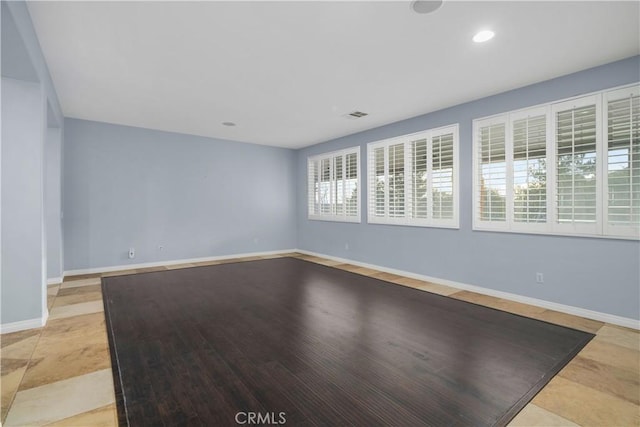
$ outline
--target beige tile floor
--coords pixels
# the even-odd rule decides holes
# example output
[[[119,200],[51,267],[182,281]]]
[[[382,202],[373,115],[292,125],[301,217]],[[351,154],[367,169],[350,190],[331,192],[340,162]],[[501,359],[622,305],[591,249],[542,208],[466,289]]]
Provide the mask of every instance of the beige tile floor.
[[[226,263],[230,260],[206,262],[70,277],[61,284],[48,288],[49,319],[45,327],[1,335],[1,418],[3,426],[117,426],[117,417],[99,277]],[[640,426],[640,335],[637,331],[527,305],[366,268],[317,257],[294,253],[283,255],[296,257],[320,264],[377,278],[398,284],[594,333],[596,337],[513,419],[511,426]],[[243,258],[238,261],[280,257],[276,256]]]

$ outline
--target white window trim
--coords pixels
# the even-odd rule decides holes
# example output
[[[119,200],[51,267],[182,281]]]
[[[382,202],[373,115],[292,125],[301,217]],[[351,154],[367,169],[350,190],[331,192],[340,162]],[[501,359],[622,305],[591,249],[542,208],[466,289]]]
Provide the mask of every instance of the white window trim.
[[[473,200],[472,229],[478,231],[517,233],[630,240],[640,240],[640,229],[636,227],[613,226],[608,224],[606,217],[608,208],[606,194],[608,188],[607,149],[608,98],[622,92],[637,93],[640,87],[640,82],[612,88],[512,111],[475,119],[472,124]],[[513,193],[509,188],[509,180],[513,178],[513,173],[509,173],[509,162],[507,162],[507,220],[503,222],[482,221],[479,217],[479,192],[478,147],[479,141],[478,134],[480,127],[501,123],[505,123],[506,141],[506,156],[513,157],[512,124],[514,120],[544,109],[547,113],[547,223],[541,224],[513,223]],[[602,177],[596,188],[597,221],[595,225],[582,227],[571,224],[558,224],[555,219],[557,203],[556,196],[555,165],[556,155],[555,112],[574,107],[593,104],[594,100],[596,104],[596,173]]]
[[[373,224],[399,225],[410,226],[440,228],[459,229],[459,180],[459,123],[449,125],[373,142],[367,144],[367,222]],[[432,158],[432,138],[453,132],[453,219],[431,219],[431,204],[427,204],[428,218],[412,218],[405,216],[409,209],[409,197],[407,191],[407,177],[411,175],[411,162],[409,149],[411,142],[421,139],[427,139],[428,159]],[[375,216],[375,191],[373,187],[375,179],[375,166],[373,162],[373,151],[377,148],[385,148],[385,178],[388,174],[388,146],[404,144],[405,186],[404,207],[405,217],[386,217]],[[389,191],[385,190],[385,212],[388,208]],[[433,184],[428,180],[428,189]],[[388,178],[384,182],[388,187]]]
[[[358,146],[315,155],[307,157],[307,199],[308,219],[313,220],[339,222],[360,223],[361,217],[362,183],[361,169],[360,146]],[[310,166],[312,162],[321,161],[324,159],[331,159],[338,156],[344,156],[356,153],[356,165],[358,199],[357,202],[357,214],[354,216],[350,216],[345,213],[340,215],[332,214],[316,214],[312,212],[310,200],[312,195],[314,195],[314,183],[311,175]],[[343,161],[343,168],[346,166]]]

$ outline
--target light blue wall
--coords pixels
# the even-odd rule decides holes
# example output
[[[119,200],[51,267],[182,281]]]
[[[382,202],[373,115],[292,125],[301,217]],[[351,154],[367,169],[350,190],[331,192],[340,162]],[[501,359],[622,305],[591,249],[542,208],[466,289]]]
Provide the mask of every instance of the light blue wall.
[[[63,188],[65,271],[113,266],[294,248],[296,244],[295,165],[295,152],[291,150],[66,118],[65,129]],[[127,255],[129,247],[136,248],[136,257],[130,261]]]
[[[44,159],[45,175],[45,221],[47,252],[47,279],[58,279],[62,278],[62,240],[61,217],[61,162],[62,136],[61,129],[53,127],[49,127],[46,131]]]
[[[628,59],[475,101],[309,147],[298,151],[297,164],[298,248],[435,277],[579,307],[635,319],[640,319],[640,243],[636,241],[497,233],[472,231],[472,120],[478,118],[634,82],[640,81],[640,56]],[[367,188],[362,188],[362,224],[353,224],[307,220],[306,158],[311,155],[357,145],[361,146],[362,183],[366,183],[366,144],[373,141],[445,125],[460,124],[460,230],[455,230],[367,224],[366,204]],[[535,283],[535,272],[544,272],[545,283],[541,285]]]
[[[1,253],[0,272],[1,312],[0,321],[3,327],[16,328],[37,326],[46,317],[46,272],[47,266],[44,193],[45,133],[48,120],[61,126],[63,116],[52,81],[25,3],[21,1],[3,2],[1,6],[2,24],[1,32],[2,46],[2,147],[0,203],[2,207],[1,221]]]
[[[43,301],[47,301],[44,289],[45,275],[43,262],[44,248],[43,183],[42,167],[44,147],[43,143],[45,102],[40,85],[36,83],[10,79],[2,77],[1,184],[2,210],[1,235],[1,316],[0,320],[2,324],[42,318],[43,312]]]

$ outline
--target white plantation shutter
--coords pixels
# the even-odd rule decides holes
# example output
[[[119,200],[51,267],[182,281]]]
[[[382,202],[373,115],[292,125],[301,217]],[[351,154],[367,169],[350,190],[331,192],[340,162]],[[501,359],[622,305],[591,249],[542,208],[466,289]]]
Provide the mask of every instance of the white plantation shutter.
[[[476,218],[478,222],[484,223],[485,227],[500,228],[506,226],[507,202],[507,173],[506,150],[506,115],[494,118],[475,122],[476,158],[475,164],[476,168]]]
[[[433,219],[452,219],[454,216],[454,202],[453,198],[454,194],[454,137],[453,133],[447,133],[439,135],[432,136],[431,153],[431,192],[432,196],[431,209]]]
[[[556,230],[563,230],[576,233],[597,234],[599,229],[598,200],[599,196],[598,183],[599,178],[597,148],[600,144],[599,96],[592,96],[557,104],[552,107],[554,126],[555,150],[554,154],[555,180],[555,205],[554,220]]]
[[[332,187],[334,196],[334,204],[333,202],[334,211],[333,213],[338,216],[344,215],[344,178],[343,155],[339,155],[332,158],[334,166],[333,169],[333,183]]]
[[[548,204],[547,185],[547,155],[549,143],[548,132],[548,108],[544,107],[524,110],[517,112],[474,121],[474,163],[475,171],[474,228],[491,230],[537,232],[543,232],[546,228]]]
[[[544,230],[547,219],[548,200],[547,185],[548,176],[547,169],[548,131],[548,108],[534,108],[510,116],[511,141],[508,142],[508,169],[511,173],[510,180],[511,186],[508,196],[508,206],[513,223],[511,229],[528,231]]]
[[[315,219],[356,222],[360,222],[359,197],[358,193],[359,179],[359,147],[353,148],[311,157],[308,160],[308,219]]]
[[[319,203],[318,199],[319,179],[319,164],[318,160],[308,159],[308,208],[309,216],[315,215],[319,215]]]
[[[372,214],[377,217],[386,217],[386,198],[387,190],[385,160],[385,147],[380,147],[373,150],[373,161],[368,171],[373,171],[373,173],[369,172],[369,173],[373,180],[373,184],[370,188],[369,194],[374,195],[373,199],[370,195],[369,197],[373,202],[373,210]]]
[[[606,220],[605,229],[608,234],[638,236],[640,225],[640,99],[638,86],[610,92],[606,95],[604,104],[606,125],[606,186]]]
[[[549,234],[640,239],[640,84],[629,86],[482,119],[474,120],[473,140],[474,170],[474,229]]]
[[[416,141],[412,141],[410,150],[412,175],[411,178],[411,217],[418,219],[426,219],[428,214],[427,208],[430,204],[428,200],[428,188],[429,184],[427,179],[428,165],[427,139],[421,139]]]
[[[369,196],[369,222],[377,223],[458,228],[458,189],[457,175],[458,125],[441,128],[368,144]]]
[[[388,216],[402,219],[405,215],[405,170],[404,143],[392,145],[388,147],[388,205]]]
[[[332,213],[331,204],[331,158],[327,158],[320,161],[320,177],[319,194],[320,214],[325,215],[329,215]]]
[[[349,153],[345,155],[345,179],[344,183],[345,195],[345,215],[349,217],[359,217],[359,194],[358,181],[359,157],[358,153]]]

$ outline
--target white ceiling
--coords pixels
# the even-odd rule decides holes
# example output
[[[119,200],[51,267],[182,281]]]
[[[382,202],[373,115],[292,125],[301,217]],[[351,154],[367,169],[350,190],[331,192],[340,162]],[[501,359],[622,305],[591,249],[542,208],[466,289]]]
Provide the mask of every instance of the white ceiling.
[[[446,2],[433,14],[421,15],[412,11],[409,2],[29,2],[29,9],[66,117],[71,117],[262,144],[296,148],[306,146],[627,57],[640,53],[639,2]],[[497,36],[483,45],[470,40],[479,29],[492,28]],[[342,116],[356,109],[370,114],[366,117],[352,121]],[[237,122],[236,128],[221,125],[225,121]]]

